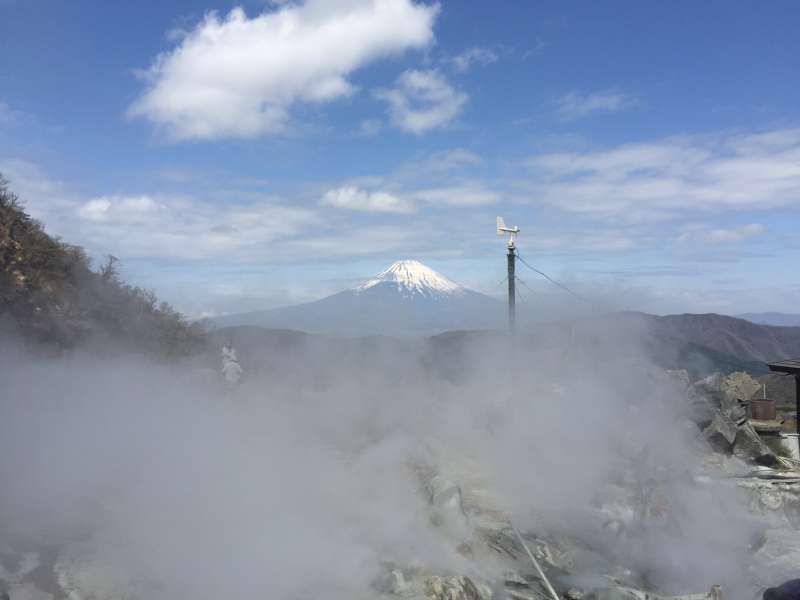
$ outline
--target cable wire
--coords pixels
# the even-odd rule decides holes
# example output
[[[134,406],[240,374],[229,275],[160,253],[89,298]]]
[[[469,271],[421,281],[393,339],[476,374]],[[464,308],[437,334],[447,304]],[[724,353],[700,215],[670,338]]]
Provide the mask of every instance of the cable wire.
[[[534,295],[536,295],[536,292],[523,280],[520,277],[516,276],[516,280],[520,283]]]
[[[540,275],[556,286],[560,288],[574,297],[584,302],[591,304],[591,301],[573,291],[565,285],[555,280],[545,273],[527,263],[517,251],[517,257],[522,263],[533,271]]]
[[[524,304],[527,305],[528,303],[526,299],[523,295],[518,287],[515,287],[515,293],[518,300]]]
[[[511,523],[511,527],[517,538],[521,544],[535,568],[538,574],[540,579],[543,583],[545,588],[548,592],[553,600],[560,600],[558,595],[551,584],[547,577],[522,536],[515,526]]]

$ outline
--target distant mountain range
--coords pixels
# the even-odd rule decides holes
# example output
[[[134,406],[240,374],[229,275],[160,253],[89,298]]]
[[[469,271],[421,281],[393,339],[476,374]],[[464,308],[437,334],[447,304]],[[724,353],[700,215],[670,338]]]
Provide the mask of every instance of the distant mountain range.
[[[717,314],[687,314],[659,316],[633,312],[612,314],[591,320],[587,326],[615,330],[608,335],[624,335],[635,338],[635,342],[656,363],[667,368],[684,368],[696,374],[708,373],[716,370],[727,372],[742,370],[754,373],[767,373],[766,362],[783,358],[800,356],[800,327],[781,327],[757,324],[743,319]]]
[[[735,316],[738,318],[743,319],[754,323],[767,325],[791,327],[795,327],[800,326],[800,314],[794,314],[774,312],[763,312],[761,313],[746,313]]]
[[[547,349],[549,355],[571,357],[576,353],[613,359],[608,349],[615,349],[619,358],[643,357],[663,368],[688,370],[692,377],[701,377],[716,371],[724,372],[746,371],[756,375],[767,374],[767,361],[800,355],[800,328],[764,326],[732,317],[714,314],[691,314],[660,316],[634,312],[621,312],[581,319],[539,323],[518,333],[518,343]],[[241,325],[221,328],[211,333],[213,348],[229,341],[241,349],[245,360],[260,362],[274,370],[291,369],[294,361],[316,356],[320,365],[326,362],[325,356],[335,356],[343,352],[353,356],[373,356],[390,349],[420,347],[439,348],[434,362],[444,366],[454,362],[448,369],[455,372],[463,366],[459,361],[464,349],[477,340],[504,338],[505,331],[452,331],[434,336],[414,338],[398,338],[379,336],[340,339],[295,331]]]
[[[448,331],[447,337],[457,348],[460,340],[469,338],[469,331],[504,330],[506,326],[506,303],[468,289],[416,261],[402,260],[357,286],[314,302],[294,306],[222,317],[214,320],[219,335],[247,332],[248,345],[275,337],[257,328],[281,329],[280,338],[284,341],[294,335],[303,335],[307,343],[319,334],[350,337],[383,335],[388,336],[429,336]],[[696,376],[719,370],[725,372],[744,370],[754,373],[765,373],[767,361],[800,355],[800,327],[765,325],[754,322],[758,315],[749,315],[751,320],[715,314],[687,314],[658,316],[637,312],[618,312],[549,322],[525,321],[519,332],[531,343],[558,348],[579,346],[589,352],[593,346],[618,348],[629,355],[640,353],[664,368],[685,368]],[[782,325],[792,321],[778,319]],[[762,313],[765,318],[776,313]],[[286,330],[307,332],[301,334]]]
[[[245,325],[301,330],[306,332],[342,335],[390,335],[427,334],[456,329],[489,329],[501,327],[505,321],[504,303],[464,287],[415,260],[400,260],[379,274],[355,287],[309,303],[275,309],[238,314],[216,318],[211,321],[218,327]]]

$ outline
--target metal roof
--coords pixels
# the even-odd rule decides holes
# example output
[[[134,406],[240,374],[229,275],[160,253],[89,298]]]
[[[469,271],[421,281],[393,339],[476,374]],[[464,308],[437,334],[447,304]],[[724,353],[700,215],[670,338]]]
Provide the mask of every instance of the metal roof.
[[[800,374],[800,358],[793,359],[790,359],[768,363],[768,366],[771,371],[797,375]]]

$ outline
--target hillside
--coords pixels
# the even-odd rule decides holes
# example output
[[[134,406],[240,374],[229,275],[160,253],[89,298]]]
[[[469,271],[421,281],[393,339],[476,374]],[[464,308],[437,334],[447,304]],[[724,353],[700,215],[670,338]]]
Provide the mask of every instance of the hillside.
[[[800,327],[776,327],[756,324],[737,318],[715,314],[687,314],[659,316],[636,312],[623,312],[585,321],[579,324],[578,330],[617,337],[622,345],[633,341],[657,364],[666,368],[683,368],[696,375],[706,374],[715,371],[730,372],[740,370],[761,374],[767,372],[766,361],[800,355]]]
[[[668,335],[676,335],[692,343],[700,344],[714,350],[746,360],[767,361],[783,357],[800,355],[800,327],[781,327],[755,324],[745,320],[717,314],[705,314],[699,315],[685,314],[658,317],[656,321],[658,330]]]
[[[200,325],[190,325],[166,303],[160,303],[152,292],[128,285],[119,279],[113,256],[97,271],[92,270],[90,260],[82,248],[66,243],[47,234],[42,227],[24,211],[22,202],[9,188],[7,182],[0,175],[0,332],[4,336],[18,336],[25,341],[55,351],[77,347],[117,347],[159,356],[181,356],[191,353],[203,342]]]
[[[513,348],[539,351],[540,360],[548,361],[554,369],[573,363],[598,368],[599,364],[629,363],[643,360],[666,369],[686,369],[694,380],[718,371],[725,374],[743,370],[759,377],[767,373],[766,359],[759,358],[775,352],[769,359],[792,355],[800,338],[800,330],[773,332],[760,326],[753,328],[737,319],[726,318],[718,319],[719,315],[674,315],[665,317],[630,312],[610,314],[582,320],[541,323],[518,332]],[[294,331],[247,326],[223,327],[211,333],[212,348],[229,342],[236,346],[246,370],[253,369],[283,377],[302,370],[300,364],[309,361],[315,365],[315,377],[320,381],[337,375],[327,366],[337,363],[344,355],[361,372],[387,372],[381,356],[419,356],[429,369],[448,380],[457,380],[469,375],[473,361],[503,350],[509,343],[504,330],[484,331],[450,331],[432,336],[413,338],[397,338],[381,336],[340,338]],[[789,395],[788,382],[765,378],[772,393],[782,398]],[[390,372],[396,372],[394,363]]]

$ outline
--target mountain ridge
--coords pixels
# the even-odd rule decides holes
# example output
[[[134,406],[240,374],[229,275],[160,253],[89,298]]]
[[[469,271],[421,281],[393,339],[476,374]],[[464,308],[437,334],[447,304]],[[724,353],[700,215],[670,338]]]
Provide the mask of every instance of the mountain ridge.
[[[231,315],[210,319],[218,327],[251,325],[269,328],[286,328],[315,333],[356,336],[363,335],[427,335],[452,329],[491,329],[501,327],[504,321],[504,306],[502,302],[465,287],[415,260],[400,260],[357,286],[308,303]]]
[[[746,313],[734,315],[737,318],[743,319],[757,324],[766,325],[786,327],[795,327],[800,326],[800,314],[785,313],[777,312],[756,312],[754,313]]]
[[[753,324],[740,319],[713,313],[658,316],[640,312],[628,311],[578,319],[541,322],[529,328],[520,328],[516,343],[541,345],[553,353],[569,356],[576,351],[591,353],[593,346],[599,342],[601,346],[618,348],[622,357],[640,354],[656,365],[668,369],[686,369],[694,379],[718,371],[725,373],[746,371],[754,375],[767,374],[766,361],[800,355],[800,328],[771,327]],[[304,347],[328,348],[330,353],[346,347],[353,351],[363,345],[373,348],[404,343],[400,338],[389,336],[345,336],[349,341],[307,332],[270,329],[257,326],[233,326],[217,329],[211,336],[221,340],[230,338],[235,343],[240,342],[255,353],[258,348],[270,350],[270,362],[291,364],[291,356],[279,356],[278,348],[288,348],[280,340],[290,339]],[[475,341],[504,338],[507,332],[500,328],[492,330],[450,330],[420,337],[442,348],[444,353],[455,352]]]

